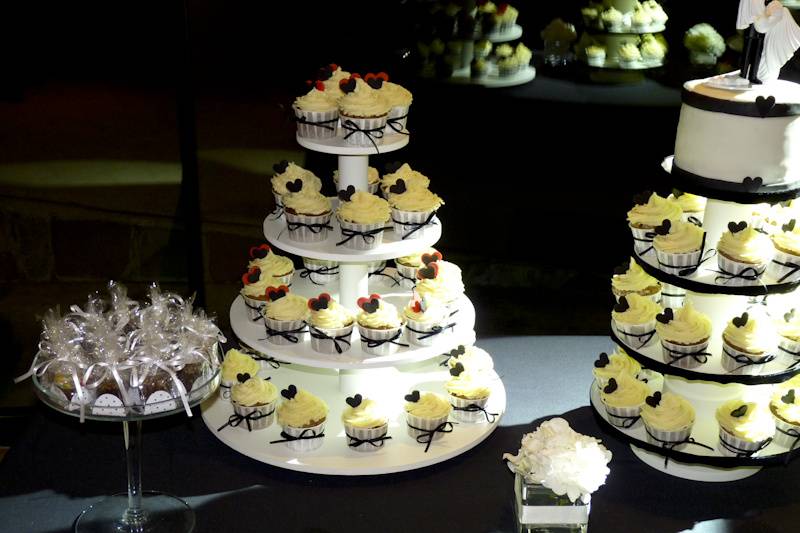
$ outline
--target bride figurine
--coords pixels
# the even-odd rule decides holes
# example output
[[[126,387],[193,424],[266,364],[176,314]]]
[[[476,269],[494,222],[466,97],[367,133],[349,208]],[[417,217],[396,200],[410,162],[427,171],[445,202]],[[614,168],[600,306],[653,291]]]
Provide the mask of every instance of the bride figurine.
[[[750,84],[759,84],[777,79],[781,68],[794,54],[800,46],[800,28],[793,18],[790,11],[777,0],[773,0],[765,6],[763,0],[740,0],[737,22],[737,29],[746,30],[739,77],[743,80],[747,80]]]

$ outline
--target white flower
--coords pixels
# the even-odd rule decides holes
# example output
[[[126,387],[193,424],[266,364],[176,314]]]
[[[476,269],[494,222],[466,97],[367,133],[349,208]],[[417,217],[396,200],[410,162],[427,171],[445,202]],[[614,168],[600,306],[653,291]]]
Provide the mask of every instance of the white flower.
[[[559,495],[567,495],[573,503],[580,498],[587,504],[591,494],[603,484],[610,471],[607,465],[613,456],[597,439],[574,432],[563,418],[555,418],[541,424],[534,432],[523,436],[520,450],[516,455],[504,454],[503,458],[513,464],[516,471],[525,477],[526,481],[543,485]]]

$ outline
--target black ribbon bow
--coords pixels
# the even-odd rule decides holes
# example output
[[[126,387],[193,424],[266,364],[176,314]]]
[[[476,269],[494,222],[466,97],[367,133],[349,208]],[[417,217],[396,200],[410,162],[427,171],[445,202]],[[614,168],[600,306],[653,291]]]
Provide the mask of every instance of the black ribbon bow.
[[[319,234],[324,229],[333,230],[332,226],[328,223],[311,223],[295,222],[291,222],[287,220],[287,227],[290,232],[296,231],[298,229],[302,227],[306,227],[311,233],[315,234]]]
[[[248,431],[252,431],[252,427],[251,422],[268,417],[274,413],[274,409],[268,413],[262,413],[258,411],[253,411],[247,415],[241,415],[237,413],[232,414],[224,425],[217,429],[218,432],[227,427],[238,427],[243,421],[246,423]]]
[[[384,265],[383,267],[370,273],[369,273],[368,277],[378,276],[382,276],[387,278],[392,281],[392,286],[397,286],[401,283],[398,279],[391,275],[384,272],[386,271],[387,265]]]
[[[348,447],[356,448],[364,444],[370,444],[371,446],[376,448],[383,447],[385,441],[393,438],[386,435],[369,439],[359,439],[351,435],[346,433],[346,435],[348,438]]]
[[[662,270],[678,270],[677,275],[680,277],[685,277],[695,273],[701,265],[716,255],[717,251],[714,249],[705,250],[706,242],[706,235],[704,232],[697,263],[688,267],[670,265],[658,260],[658,262]],[[707,255],[706,252],[710,252]]]
[[[453,410],[457,411],[468,412],[482,412],[484,415],[488,423],[494,423],[499,413],[490,413],[483,407],[473,403],[468,405],[465,407],[459,407],[452,405]]]
[[[800,271],[800,264],[789,262],[784,263],[777,260],[778,259],[773,259],[772,262],[780,266],[788,268],[789,270],[787,273],[777,280],[778,283],[782,283],[786,281],[790,277]]]
[[[416,427],[408,423],[408,427],[421,432],[416,438],[417,443],[421,444],[425,444],[424,452],[427,453],[433,440],[434,435],[437,433],[452,433],[455,422],[445,421],[432,430],[428,430]]]
[[[386,227],[382,227],[371,230],[363,231],[352,230],[341,227],[340,230],[344,239],[336,243],[337,246],[343,245],[355,237],[360,236],[366,244],[370,244],[374,243],[376,237],[375,236],[387,229],[391,229]]]
[[[418,231],[422,228],[428,225],[438,225],[433,219],[436,214],[436,211],[432,211],[426,219],[422,222],[403,222],[396,219],[392,217],[392,221],[396,224],[403,226],[404,228],[408,227],[412,227],[413,229],[401,237],[401,240],[405,240]]]
[[[323,275],[332,275],[339,274],[339,269],[338,265],[336,266],[322,266],[318,268],[312,268],[304,267],[299,274],[301,278],[307,278],[314,284],[320,286],[324,285],[323,283],[319,283],[313,279],[312,274]]]
[[[377,153],[381,153],[375,140],[376,139],[382,139],[384,135],[385,125],[376,128],[366,129],[362,128],[352,120],[347,119],[342,122],[342,128],[348,132],[344,137],[345,140],[357,133],[363,133],[373,146]]]
[[[316,439],[324,437],[324,431],[318,434],[317,434],[315,430],[311,428],[306,428],[301,432],[299,436],[294,436],[290,435],[284,431],[279,432],[282,439],[278,440],[270,441],[269,444],[282,443],[295,441],[300,440],[307,440]]]
[[[618,420],[622,420],[622,423],[620,427],[627,429],[630,428],[641,418],[640,415],[630,416],[617,415],[607,411],[607,415],[611,418],[617,419]]]
[[[645,424],[645,431],[652,439],[660,444],[662,448],[672,451],[675,448],[680,445],[686,444],[698,446],[708,450],[713,451],[712,447],[696,441],[692,437],[688,437],[680,441],[666,441],[658,438],[652,434]],[[668,467],[669,457],[665,455],[664,466],[665,470]]]
[[[352,330],[346,334],[338,336],[330,336],[323,331],[310,324],[308,324],[310,336],[316,339],[332,340],[337,354],[342,354],[345,350],[350,348],[351,344],[350,338],[352,333]],[[342,345],[346,345],[346,348],[342,348]]]
[[[394,132],[405,135],[409,135],[408,131],[403,131],[403,127],[400,122],[408,117],[408,113],[398,117],[387,118],[387,126],[391,128]]]
[[[757,360],[750,357],[744,354],[739,354],[735,355],[730,352],[723,346],[723,353],[741,365],[728,372],[731,373],[737,371],[748,366],[763,365],[768,363],[776,359],[775,354],[769,354],[766,356]]]
[[[338,117],[329,120],[319,121],[310,121],[305,117],[301,115],[295,115],[295,121],[300,124],[309,125],[326,129],[334,132],[335,126],[328,125],[334,123],[335,123],[339,120]]]
[[[386,343],[394,344],[401,347],[408,347],[408,344],[397,342],[397,339],[402,335],[402,329],[395,334],[391,337],[387,339],[370,339],[361,334],[361,339],[362,343],[366,343],[368,348],[375,348],[382,345]]]
[[[265,329],[267,338],[261,340],[267,340],[273,337],[279,336],[282,337],[289,342],[295,344],[299,343],[299,339],[297,335],[302,333],[306,330],[306,325],[304,324],[299,328],[293,330],[281,331],[276,330],[270,327],[265,323]]]
[[[418,340],[425,340],[436,335],[440,334],[449,328],[453,332],[456,323],[454,322],[444,326],[436,325],[432,327],[431,331],[422,331],[411,328],[409,325],[406,325],[406,329],[418,335]]]
[[[765,267],[759,270],[754,267],[747,267],[737,273],[730,272],[719,266],[719,270],[711,270],[719,275],[715,277],[715,283],[726,285],[731,279],[740,279],[750,281],[759,281],[766,269]]]
[[[615,327],[616,330],[620,335],[637,339],[640,343],[638,347],[639,349],[647,345],[652,339],[656,332],[656,329],[640,334],[636,334],[628,333],[617,327]]]
[[[692,352],[682,352],[668,348],[662,343],[662,348],[668,352],[672,360],[668,362],[668,366],[675,364],[680,361],[687,358],[691,358],[700,364],[705,364],[711,354],[705,351],[707,349],[707,345],[699,350]]]
[[[737,447],[721,438],[719,442],[722,447],[726,450],[732,453],[737,457],[750,457],[763,450],[773,441],[771,437],[764,441],[755,449],[751,450],[747,450]]]

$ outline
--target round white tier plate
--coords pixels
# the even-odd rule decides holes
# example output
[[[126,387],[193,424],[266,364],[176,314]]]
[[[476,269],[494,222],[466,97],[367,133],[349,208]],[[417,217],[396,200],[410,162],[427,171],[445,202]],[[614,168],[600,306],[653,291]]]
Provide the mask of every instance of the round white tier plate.
[[[471,78],[469,68],[456,70],[451,77],[447,79],[448,82],[456,84],[476,85],[491,88],[501,88],[522,85],[531,81],[536,78],[536,70],[533,66],[529,65],[515,74],[508,76],[499,76],[495,65],[491,64],[490,69],[487,75],[476,78]]]
[[[584,62],[591,68],[613,69],[624,70],[645,70],[660,67],[664,65],[664,60],[656,61],[636,61],[624,66],[621,63],[617,58],[607,58],[602,65],[592,65],[588,63],[587,59],[583,57]]]
[[[320,474],[356,476],[393,473],[417,469],[445,461],[471,449],[487,438],[498,425],[506,407],[506,394],[502,381],[495,374],[492,383],[492,391],[486,410],[498,414],[493,423],[459,423],[454,425],[453,431],[434,441],[426,454],[424,446],[408,435],[402,410],[404,402],[402,395],[410,390],[431,391],[444,394],[443,384],[449,377],[448,373],[433,363],[414,372],[399,372],[390,384],[401,392],[396,396],[379,400],[391,410],[388,436],[392,436],[379,451],[359,452],[348,448],[340,413],[345,407],[345,394],[340,392],[336,373],[305,372],[300,368],[283,366],[279,369],[259,372],[265,377],[271,375],[271,380],[280,390],[292,384],[311,391],[327,403],[330,410],[326,424],[324,441],[320,449],[304,453],[293,452],[284,443],[269,444],[270,441],[280,439],[280,427],[275,423],[266,429],[250,432],[241,427],[217,430],[226,423],[233,412],[230,403],[215,396],[203,405],[203,418],[210,431],[225,444],[244,455],[271,465],[297,471]]]
[[[313,151],[336,155],[359,156],[365,156],[392,152],[400,149],[406,146],[409,142],[409,134],[392,133],[384,136],[377,145],[377,149],[371,145],[365,147],[352,145],[347,143],[342,136],[328,139],[312,139],[296,135],[297,142],[303,147]]]
[[[514,24],[513,26],[503,31],[494,31],[485,35],[485,39],[493,43],[500,43],[507,42],[519,39],[523,34],[523,29],[519,24]]]
[[[600,31],[612,34],[634,34],[639,35],[651,33],[660,33],[665,31],[666,27],[664,23],[659,23],[657,24],[652,24],[641,29],[634,30],[631,25],[623,26],[618,29],[606,28],[602,30],[597,29],[593,29],[590,31]]]
[[[475,322],[475,310],[470,300],[464,295],[460,301],[459,312],[453,317],[457,319],[457,325],[453,331],[432,346],[423,347],[419,346],[400,347],[395,354],[379,356],[366,353],[362,350],[357,327],[353,331],[351,349],[342,354],[324,354],[313,351],[307,334],[305,340],[296,344],[278,345],[266,342],[264,326],[261,321],[253,321],[248,317],[247,309],[241,296],[237,296],[230,307],[230,323],[235,334],[244,343],[256,350],[282,361],[321,368],[344,369],[362,369],[387,367],[424,361],[438,356],[460,344],[471,344],[475,342],[474,326]],[[370,279],[370,292],[378,293],[401,310],[408,302],[411,295],[409,289],[392,287],[392,282],[383,276],[375,276]],[[292,291],[307,297],[315,296],[323,292],[328,292],[333,298],[338,300],[338,283],[321,286],[315,285],[306,279],[295,276],[292,285]],[[400,340],[407,343],[404,335]],[[391,269],[385,271],[390,274]]]
[[[382,244],[371,250],[355,250],[335,245],[342,239],[338,222],[336,215],[332,216],[330,224],[334,228],[329,231],[328,238],[324,241],[316,243],[303,243],[289,239],[285,216],[276,219],[271,215],[264,220],[263,229],[265,238],[272,244],[289,253],[308,258],[337,261],[348,263],[361,263],[391,259],[409,255],[432,246],[441,238],[441,224],[437,216],[433,218],[435,225],[426,232],[422,237],[403,240],[397,237],[392,228],[384,231]],[[332,198],[333,210],[338,204],[338,199]],[[387,227],[392,226],[390,221]]]

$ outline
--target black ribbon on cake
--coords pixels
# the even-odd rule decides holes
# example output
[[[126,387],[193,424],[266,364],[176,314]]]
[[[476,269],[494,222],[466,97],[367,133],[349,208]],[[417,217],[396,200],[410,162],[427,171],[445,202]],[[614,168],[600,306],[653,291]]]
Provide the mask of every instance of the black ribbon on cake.
[[[703,223],[701,220],[694,216],[691,215],[687,217],[687,221],[699,227],[703,227]]]
[[[316,285],[320,286],[325,285],[314,280],[311,274],[324,275],[333,275],[339,273],[339,265],[327,267],[328,266],[321,266],[318,268],[312,268],[304,267],[299,274],[301,278],[308,278],[310,282]]]
[[[437,433],[452,433],[455,422],[445,421],[432,430],[428,430],[414,426],[408,423],[407,426],[422,433],[416,436],[416,442],[420,444],[425,444],[424,452],[427,453],[433,440],[434,435]]]
[[[274,409],[268,413],[262,413],[258,411],[253,411],[246,415],[241,415],[237,413],[232,414],[224,425],[217,429],[218,432],[227,427],[238,427],[243,422],[245,421],[248,431],[252,431],[252,427],[251,423],[264,418],[268,417],[273,414],[275,410]]]
[[[627,333],[619,328],[615,326],[617,333],[627,338],[633,338],[637,339],[640,343],[638,347],[639,348],[645,347],[652,339],[656,333],[655,329],[644,333],[638,334]],[[641,340],[644,339],[644,341]]]
[[[397,333],[390,338],[386,339],[370,339],[361,334],[361,339],[362,343],[366,343],[368,348],[375,348],[387,343],[394,344],[401,347],[408,347],[408,344],[397,342],[397,338],[398,340],[402,334],[402,328]]]
[[[246,307],[250,309],[258,312],[258,316],[255,317],[250,320],[254,322],[264,319],[260,312],[263,306],[254,306],[250,304],[246,298],[243,298]]]
[[[422,228],[428,225],[438,225],[433,219],[436,214],[436,211],[432,211],[428,217],[422,222],[403,222],[396,219],[392,217],[392,221],[396,224],[403,226],[404,228],[408,227],[412,227],[413,229],[401,237],[401,240],[405,240],[418,231]]]
[[[697,263],[689,267],[683,266],[676,266],[665,264],[659,259],[657,260],[662,270],[677,271],[677,275],[680,277],[685,277],[696,273],[700,266],[708,260],[716,255],[716,250],[714,249],[705,250],[706,242],[706,232],[703,235],[700,251],[698,258]],[[710,252],[707,255],[706,252]]]
[[[633,238],[634,242],[646,243],[647,247],[644,251],[638,252],[640,256],[644,256],[654,250],[653,241],[657,234],[651,231],[645,233],[645,238],[636,237],[634,233]]]
[[[482,412],[484,415],[488,423],[493,423],[498,415],[498,413],[490,413],[483,407],[473,403],[468,405],[465,407],[458,407],[451,404],[452,408],[456,411],[469,412],[473,413],[476,412]]]
[[[768,363],[776,359],[775,354],[770,354],[758,360],[756,360],[744,354],[735,355],[731,353],[723,346],[723,353],[741,365],[728,372],[731,373],[737,371],[748,366],[763,365]]]
[[[670,354],[671,361],[666,364],[670,366],[686,358],[691,358],[700,364],[705,364],[711,354],[705,351],[706,347],[694,352],[682,352],[668,348],[662,344],[662,348]]]
[[[753,203],[769,201],[773,202],[793,199],[800,186],[797,181],[780,184],[762,184],[754,189],[745,185],[741,177],[734,181],[707,178],[680,168],[673,159],[672,166],[669,172],[671,176],[671,186],[684,191],[721,200],[742,203]]]
[[[753,267],[747,267],[739,272],[735,273],[727,271],[721,267],[717,270],[713,270],[711,271],[720,274],[715,277],[715,283],[726,285],[731,279],[740,279],[750,281],[760,281],[761,276],[765,273],[766,267],[765,267],[760,270]]]
[[[403,130],[403,126],[399,123],[408,117],[408,112],[407,114],[397,117],[387,118],[387,126],[397,133],[405,135],[409,135],[409,133]]]
[[[370,244],[374,243],[376,235],[390,228],[382,227],[371,230],[363,231],[352,230],[341,227],[341,232],[344,239],[336,243],[336,247],[342,245],[349,241],[355,237],[360,236],[366,244]]]
[[[290,365],[291,363],[280,361],[272,357],[266,355],[262,355],[258,353],[255,353],[250,356],[256,360],[263,361],[267,364],[274,369],[279,369],[281,365]]]
[[[306,428],[301,432],[299,436],[294,436],[290,435],[284,431],[279,432],[282,439],[278,440],[270,441],[269,444],[283,443],[296,441],[301,440],[309,440],[316,439],[324,437],[324,431],[318,434],[317,434],[315,430],[311,428]]]
[[[334,118],[329,120],[319,121],[309,121],[306,117],[299,115],[295,115],[295,121],[299,124],[309,125],[326,129],[330,131],[335,131],[335,126],[328,125],[336,123],[339,120],[338,116]]]
[[[457,324],[454,322],[444,326],[436,325],[432,327],[431,331],[424,331],[416,330],[412,328],[408,325],[406,325],[406,329],[418,335],[418,340],[425,340],[432,337],[437,335],[448,329],[452,332]]]
[[[389,274],[385,273],[387,267],[385,264],[383,267],[368,274],[368,277],[378,276],[382,276],[387,278],[392,281],[392,286],[399,286],[400,282],[397,278]]]
[[[287,219],[287,227],[290,232],[296,231],[298,229],[302,227],[308,228],[309,231],[314,234],[318,234],[321,233],[323,229],[327,229],[332,230],[332,226],[328,223],[313,223],[293,222],[289,222]]]
[[[345,140],[357,133],[363,133],[371,143],[375,149],[377,153],[381,153],[375,140],[376,139],[382,139],[384,135],[385,125],[377,128],[366,129],[362,128],[352,120],[348,119],[342,121],[342,128],[348,132],[344,136]]]
[[[778,349],[783,352],[796,359],[795,360],[794,363],[787,368],[789,369],[794,368],[800,364],[800,351],[796,352],[793,352],[784,346],[778,345]]]
[[[763,450],[773,441],[771,437],[761,443],[757,449],[751,450],[747,450],[737,447],[721,438],[719,442],[722,447],[726,450],[732,453],[737,457],[751,457],[755,454]]]
[[[342,354],[345,349],[349,349],[351,345],[350,338],[353,330],[346,334],[338,336],[330,336],[323,331],[309,324],[309,332],[312,337],[316,339],[332,340],[337,354]],[[341,345],[347,345],[344,350]]]
[[[364,444],[368,444],[373,447],[378,448],[383,447],[385,441],[393,438],[385,434],[383,436],[377,437],[370,439],[359,439],[349,434],[345,433],[348,438],[348,446],[354,448],[358,447]]]
[[[273,337],[279,336],[282,337],[289,342],[296,345],[299,341],[299,339],[297,335],[304,332],[306,328],[305,324],[299,328],[293,329],[294,330],[280,331],[276,330],[270,327],[265,323],[265,330],[268,338],[261,340],[267,340]]]
[[[795,263],[791,262],[781,262],[776,259],[773,259],[772,262],[778,265],[790,269],[787,273],[777,280],[778,283],[782,283],[786,281],[790,277],[794,275],[800,271],[800,264]]]
[[[649,437],[650,437],[655,441],[659,443],[662,448],[671,451],[678,446],[685,444],[699,446],[708,450],[713,451],[712,447],[696,441],[692,437],[688,437],[680,441],[666,441],[658,438],[650,432],[650,431],[645,424],[645,430]],[[669,456],[665,455],[664,466],[665,470],[667,468],[669,460]]]
[[[612,418],[616,420],[622,420],[621,426],[614,424],[615,426],[620,427],[627,429],[631,428],[637,421],[641,418],[640,415],[630,416],[617,415],[610,412],[606,411],[609,418]]]
[[[409,281],[413,284],[416,284],[416,278],[414,277],[410,277],[405,275],[398,269],[396,270],[398,277],[398,284],[400,284],[401,280],[405,280]]]

